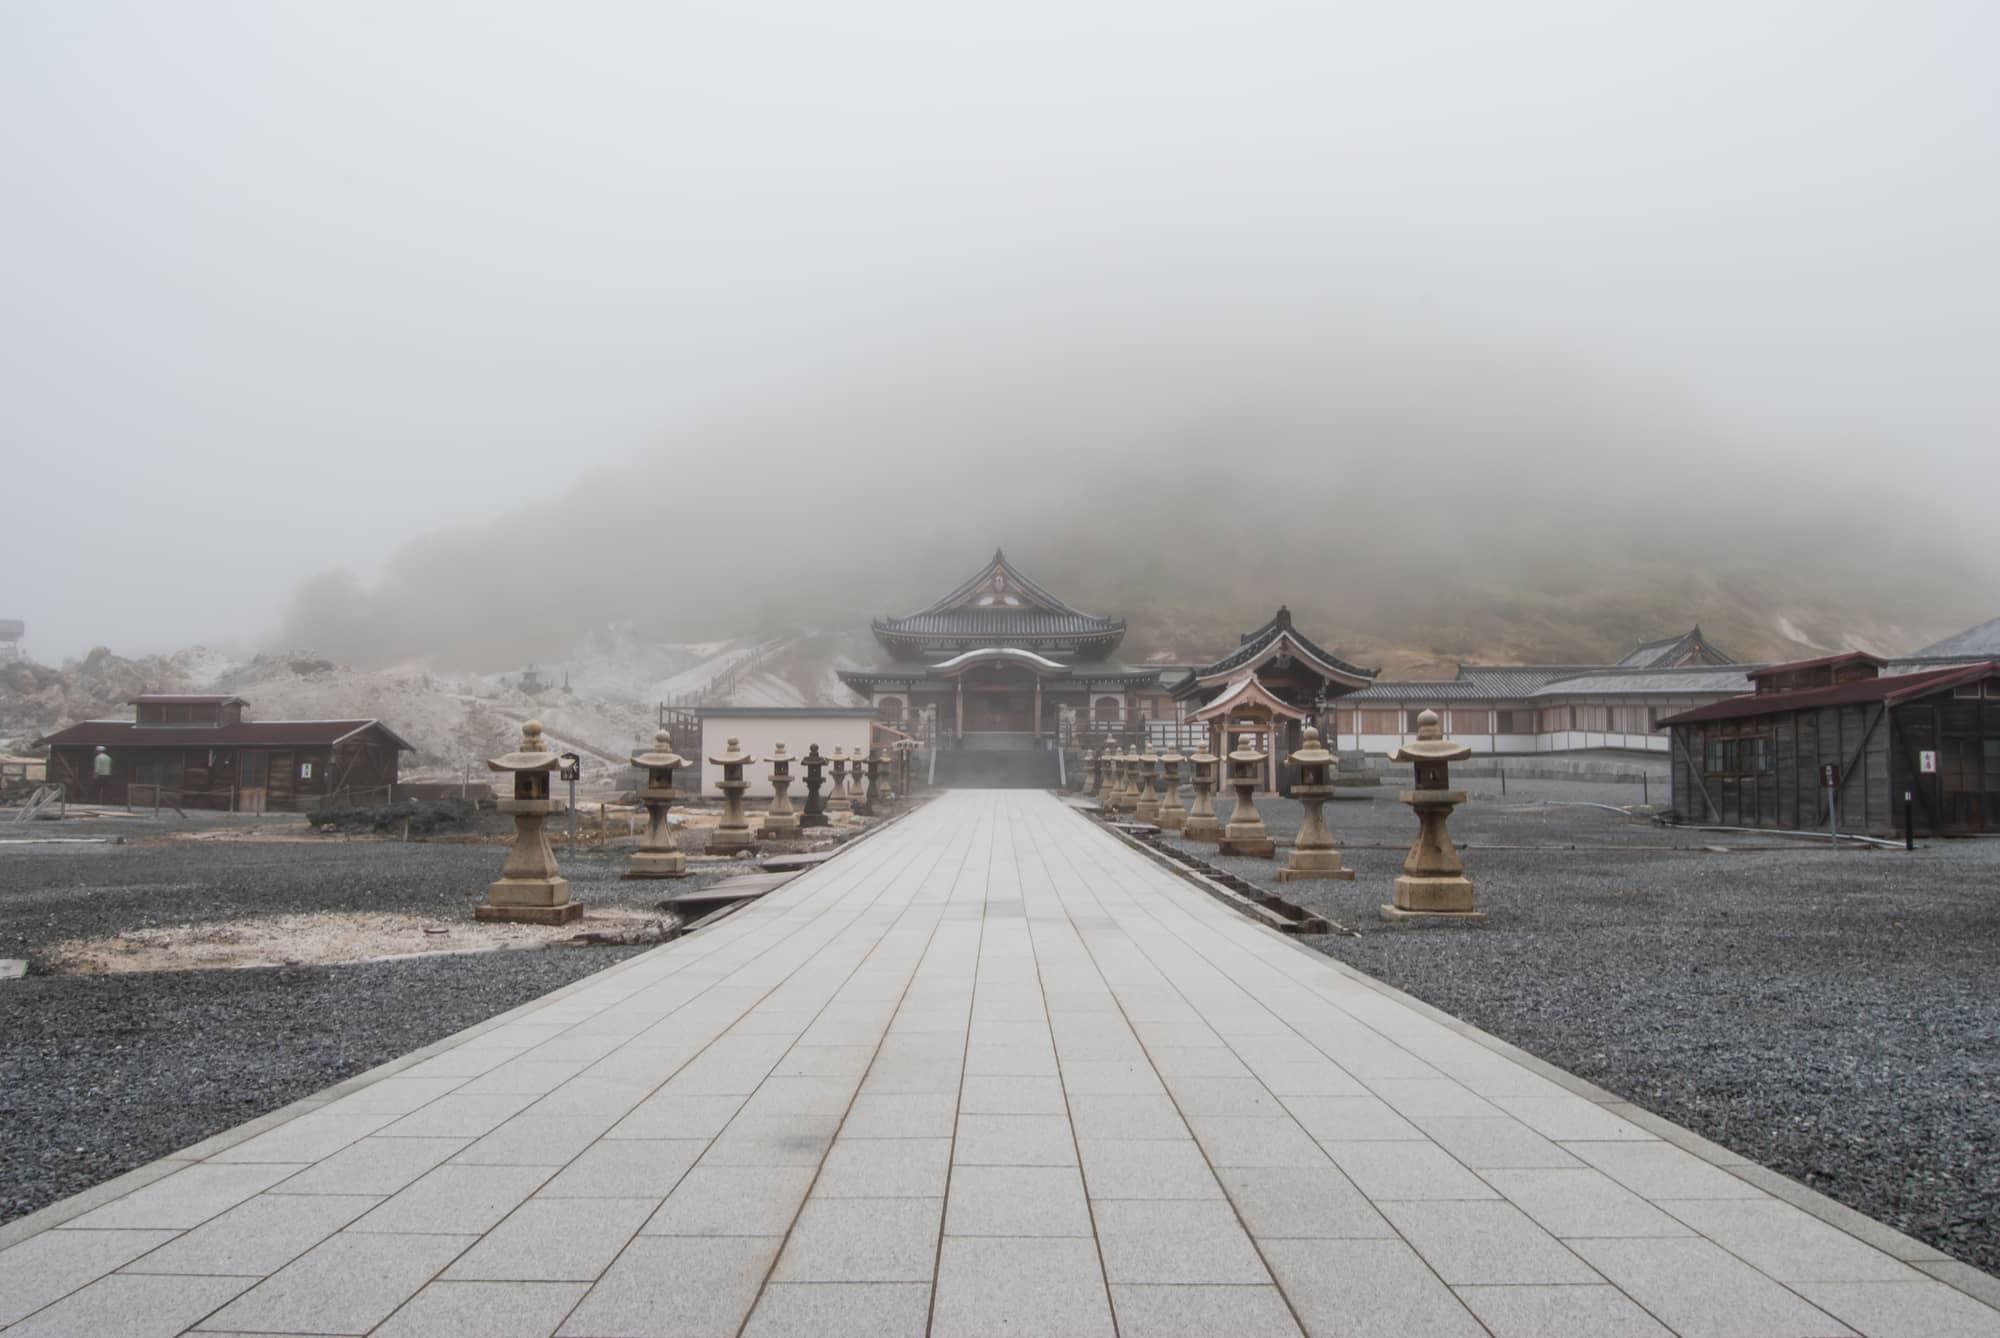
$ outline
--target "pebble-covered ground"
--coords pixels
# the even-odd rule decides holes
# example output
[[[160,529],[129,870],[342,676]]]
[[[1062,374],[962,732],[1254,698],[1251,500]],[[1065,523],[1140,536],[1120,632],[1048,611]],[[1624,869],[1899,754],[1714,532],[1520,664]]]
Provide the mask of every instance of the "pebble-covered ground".
[[[1331,803],[1326,812],[1356,881],[1276,884],[1269,879],[1298,823],[1299,805],[1283,799],[1259,803],[1281,846],[1276,861],[1216,858],[1213,846],[1192,845],[1192,853],[1360,931],[1308,943],[1695,1131],[1989,1271],[2000,1271],[2000,989],[2000,841],[1921,842],[1919,851],[1842,849],[1730,834],[1664,829],[1583,804],[1637,802],[1637,787],[1517,781],[1503,800],[1494,781],[1478,781],[1451,824],[1487,919],[1481,924],[1388,925],[1379,918],[1416,820],[1385,786],[1368,801]]]
[[[316,838],[236,840],[245,828],[271,835],[302,830],[297,822],[232,823],[192,814],[187,820],[75,822],[33,828],[32,836],[124,834],[125,844],[0,843],[0,958],[27,958],[31,974],[0,984],[0,1220],[11,1219],[324,1088],[629,957],[638,947],[561,947],[434,956],[348,965],[71,975],[46,973],[48,950],[65,940],[322,911],[383,911],[422,915],[444,926],[466,923],[506,855],[501,845]],[[662,896],[746,871],[743,862],[697,863],[698,875],[671,883],[619,880],[631,843],[559,857],[574,898],[589,905],[654,909]]]

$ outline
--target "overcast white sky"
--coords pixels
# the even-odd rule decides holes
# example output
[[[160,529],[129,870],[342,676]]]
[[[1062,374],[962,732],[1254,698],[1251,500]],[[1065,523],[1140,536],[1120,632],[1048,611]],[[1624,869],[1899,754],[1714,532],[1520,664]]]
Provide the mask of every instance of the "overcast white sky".
[[[1980,1],[1733,0],[1294,3],[606,3],[10,0],[0,10],[0,495],[6,500],[0,615],[26,618],[31,652],[50,660],[104,641],[127,653],[259,634],[302,575],[343,562],[369,577],[400,542],[543,495],[690,418],[975,328],[1002,329],[1080,309],[1170,316],[1178,303],[1346,304],[1562,357],[1679,402],[1756,451],[1814,451],[1857,477],[1902,468],[1938,482],[1940,524],[1990,526],[2000,487],[1991,449],[2000,402],[2000,134],[1991,79],[2000,7]]]

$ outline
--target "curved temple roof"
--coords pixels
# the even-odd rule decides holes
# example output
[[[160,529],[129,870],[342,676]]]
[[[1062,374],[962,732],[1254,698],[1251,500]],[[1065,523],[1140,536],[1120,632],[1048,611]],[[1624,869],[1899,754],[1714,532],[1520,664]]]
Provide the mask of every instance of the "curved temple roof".
[[[1186,696],[1196,688],[1235,678],[1287,653],[1306,664],[1323,678],[1359,689],[1373,681],[1380,670],[1359,667],[1319,647],[1294,628],[1289,608],[1283,605],[1263,627],[1244,636],[1237,649],[1215,663],[1192,670],[1188,678],[1176,687],[1176,696]]]
[[[975,574],[929,607],[907,616],[876,619],[871,627],[881,644],[899,656],[960,652],[980,646],[1027,647],[1035,652],[1058,651],[1095,659],[1109,653],[1124,638],[1125,622],[1086,613],[1067,604],[1013,566],[998,549],[991,560]]]

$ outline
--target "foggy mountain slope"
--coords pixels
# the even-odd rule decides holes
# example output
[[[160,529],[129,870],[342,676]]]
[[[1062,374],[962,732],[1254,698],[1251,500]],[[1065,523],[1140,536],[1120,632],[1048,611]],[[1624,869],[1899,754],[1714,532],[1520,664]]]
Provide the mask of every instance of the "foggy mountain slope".
[[[1861,468],[1852,447],[1737,440],[1666,397],[1618,383],[1590,364],[1498,354],[1471,341],[1377,327],[1359,333],[1293,302],[1258,312],[1162,311],[1151,325],[1085,318],[849,358],[816,381],[774,384],[768,397],[668,429],[643,452],[488,524],[440,530],[407,542],[372,589],[335,570],[312,579],[295,596],[278,639],[362,664],[428,656],[441,665],[489,670],[549,657],[613,622],[659,642],[767,636],[790,627],[864,631],[870,616],[911,611],[946,591],[998,547],[1077,606],[1128,618],[1127,659],[1217,655],[1282,602],[1346,653],[1397,672],[1445,660],[1599,662],[1694,622],[1741,657],[1762,659],[1865,643],[1900,650],[1992,615],[1995,560],[1922,476]]]

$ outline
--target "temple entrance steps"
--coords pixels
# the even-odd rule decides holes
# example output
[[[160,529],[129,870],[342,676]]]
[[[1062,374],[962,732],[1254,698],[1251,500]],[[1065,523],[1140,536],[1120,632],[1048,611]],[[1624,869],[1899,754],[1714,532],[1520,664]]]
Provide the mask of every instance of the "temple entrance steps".
[[[994,750],[964,748],[937,753],[933,783],[942,788],[1012,788],[1049,789],[1059,787],[1061,774],[1057,753],[1051,750]]]

